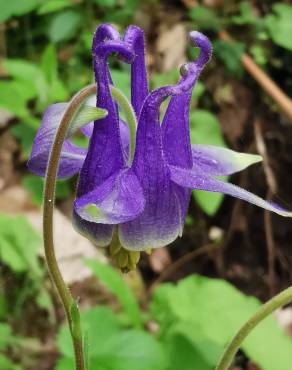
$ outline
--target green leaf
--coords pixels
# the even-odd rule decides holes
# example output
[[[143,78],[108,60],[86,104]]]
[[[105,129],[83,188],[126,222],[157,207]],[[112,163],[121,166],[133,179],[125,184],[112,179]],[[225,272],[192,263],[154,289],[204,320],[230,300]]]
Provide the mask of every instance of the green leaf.
[[[117,318],[109,308],[103,307],[99,307],[81,313],[81,319],[83,332],[87,331],[89,342],[89,356],[90,360],[89,369],[119,370],[166,370],[166,365],[165,357],[160,344],[153,338],[148,333],[136,330],[126,330],[119,327]],[[72,344],[67,325],[61,329],[57,339],[58,345],[63,356],[60,360],[57,366],[57,370],[74,368],[73,357]]]
[[[150,83],[151,83],[151,87],[152,89],[156,89],[162,86],[167,85],[175,84],[179,79],[179,72],[177,68],[176,68],[172,70],[164,73],[157,73],[152,76]]]
[[[0,10],[1,8],[0,17],[0,21],[1,23],[4,22],[9,19],[13,15],[14,11],[14,5],[12,1],[8,2],[5,0],[0,0]]]
[[[75,363],[75,362],[73,358],[66,357],[63,357],[59,358],[57,363],[56,370],[63,370],[74,369]],[[101,370],[103,370],[102,368]],[[104,370],[106,370],[105,368]]]
[[[18,90],[18,94],[21,94],[26,103],[28,99],[36,98],[47,103],[47,99],[48,91],[51,87],[49,86],[44,74],[40,67],[35,64],[31,62],[26,61],[19,59],[8,59],[4,61],[4,66],[9,74],[14,80],[9,82]]]
[[[167,354],[167,357],[169,361],[169,366],[166,370],[175,370],[180,369],[182,362],[184,365],[184,370],[192,370],[196,369],[203,370],[213,370],[212,361],[209,361],[209,359],[204,357],[192,342],[189,338],[182,334],[177,331],[175,331],[164,338],[164,343]]]
[[[142,325],[142,317],[137,300],[132,292],[129,287],[117,271],[110,266],[106,264],[99,262],[95,260],[88,260],[87,258],[86,263],[92,271],[97,278],[115,295],[123,307],[127,315],[129,320],[134,326],[139,327]]]
[[[205,91],[205,86],[202,82],[198,81],[195,86],[192,92],[192,99],[196,101],[202,96]]]
[[[41,57],[41,68],[48,82],[52,82],[57,76],[57,71],[58,65],[56,47],[52,44],[48,44],[43,53]]]
[[[70,136],[89,123],[103,118],[107,116],[108,112],[104,109],[90,106],[85,103],[80,107],[78,111],[74,117],[73,121],[70,126],[68,132],[68,136]]]
[[[115,336],[119,331],[118,319],[110,309],[106,307],[97,307],[95,308],[81,312],[81,319],[82,331],[87,333],[89,344],[89,349],[90,355],[95,355],[95,353],[100,351],[102,352],[104,347],[106,346],[106,342],[111,336]],[[69,358],[73,358],[73,352],[71,339],[68,326],[67,325],[63,325],[58,335],[57,340],[58,346],[61,352],[64,356]]]
[[[193,193],[192,193],[196,201],[200,207],[207,215],[212,216],[216,214],[216,213],[219,209],[223,201],[224,197],[225,196],[221,193],[210,192],[201,190],[194,190]],[[221,177],[223,180],[227,178],[225,177]]]
[[[37,98],[39,100],[44,100],[44,96],[46,96],[48,87],[45,78],[44,74],[40,68],[36,64],[18,59],[8,59],[4,61],[4,66],[8,73],[14,79],[9,83],[14,85],[17,89],[18,86],[18,93],[22,95],[24,100],[26,101],[33,98]]]
[[[1,369],[10,370],[21,370],[21,368],[13,363],[9,358],[0,353],[0,367]]]
[[[20,59],[7,59],[3,61],[3,65],[4,67],[11,76],[15,78],[19,78],[27,80],[34,80],[39,72],[39,68],[33,63]]]
[[[155,291],[151,308],[154,318],[158,321],[166,335],[177,332],[186,337],[192,342],[203,358],[211,359],[212,370],[224,348],[242,325],[257,311],[261,304],[257,299],[243,294],[226,281],[193,275],[179,282],[176,286],[172,284],[164,284]],[[292,359],[292,341],[277,324],[272,316],[260,323],[242,344],[243,351],[263,370],[290,370]]]
[[[100,6],[101,7],[113,7],[117,4],[117,0],[92,0],[92,2]]]
[[[0,17],[0,22],[4,22],[9,19],[13,16],[18,15],[16,16],[20,16],[30,12],[35,9],[38,5],[39,4],[39,0],[9,0],[11,1],[4,0],[0,0],[0,10],[1,8]]]
[[[43,195],[44,183],[44,179],[40,177],[32,175],[27,175],[22,178],[22,183],[25,188],[30,192],[32,197],[32,201],[38,206],[42,206]],[[56,191],[55,195],[57,200],[65,199],[68,198],[71,193],[69,182],[65,180],[58,180],[57,182]]]
[[[37,130],[28,124],[24,122],[20,122],[20,123],[13,127],[12,127],[11,131],[14,136],[20,141],[21,145],[22,148],[27,159],[29,157],[31,150],[33,141],[35,137]]]
[[[258,65],[264,66],[266,65],[268,61],[267,52],[266,48],[260,45],[253,45],[250,49],[250,51],[255,61]]]
[[[45,87],[46,97],[45,104],[49,104],[53,103],[57,101],[63,101],[68,99],[69,94],[63,82],[59,79],[58,74],[58,62],[56,49],[53,44],[48,44],[43,53],[41,59],[41,69],[46,81]]]
[[[36,298],[36,302],[38,305],[40,307],[49,311],[53,308],[52,300],[50,295],[46,290],[42,289],[37,295]]]
[[[166,369],[166,359],[161,346],[155,339],[148,334],[148,333],[136,330],[130,330],[126,331],[123,331],[111,337],[107,338],[103,351],[92,360],[92,369],[98,369],[100,364],[103,369],[113,370],[127,370],[131,369],[136,370],[162,370]]]
[[[193,7],[189,13],[190,18],[195,22],[195,28],[206,29],[217,31],[221,28],[221,23],[222,23],[219,17],[218,17],[213,9],[201,6],[195,6],[197,7]]]
[[[271,14],[265,17],[265,23],[267,28],[274,43],[291,51],[292,49],[292,40],[291,36],[292,30],[292,5],[285,4],[279,3],[275,3],[272,8],[274,13],[275,14]]]
[[[7,324],[3,323],[0,323],[0,350],[2,350],[6,348],[9,345],[11,337],[12,337],[11,327]]]
[[[236,24],[240,25],[251,24],[251,25],[256,23],[258,20],[253,13],[251,4],[248,2],[244,1],[239,4],[239,10],[240,14],[232,17],[231,20]]]
[[[241,64],[241,57],[244,52],[245,48],[245,44],[238,42],[230,42],[222,40],[215,40],[213,44],[215,57],[217,56],[222,60],[226,67],[228,72],[232,75],[239,77],[241,77],[243,73],[243,68]]]
[[[20,0],[11,0],[10,3],[12,3],[14,4],[14,14],[19,16],[30,12],[33,10],[39,5],[40,1],[41,0],[24,0],[26,1]],[[7,5],[10,2],[7,1],[6,2]]]
[[[55,12],[68,7],[72,7],[74,4],[69,0],[48,0],[40,6],[37,13],[40,15]]]
[[[223,147],[227,147],[223,136],[221,130],[220,124],[216,116],[209,112],[209,111],[197,109],[190,113],[190,128],[191,144],[203,144],[214,145]]]
[[[43,276],[38,259],[37,253],[41,244],[41,239],[40,237],[31,226],[27,220],[22,216],[12,217],[4,214],[0,214],[0,257],[3,263],[10,267],[15,273],[24,272],[29,272],[32,276],[37,277]]]
[[[76,35],[78,31],[81,20],[81,16],[79,13],[69,10],[57,14],[53,19],[50,25],[48,33],[49,37],[52,42],[57,42],[64,41],[70,39]]]
[[[5,109],[19,117],[25,117],[29,115],[29,113],[26,106],[28,98],[26,90],[23,90],[23,83],[19,83],[15,81],[0,81],[0,107]]]
[[[218,146],[223,147],[227,147],[225,142],[221,131],[220,124],[216,117],[208,111],[202,110],[196,110],[190,113],[190,132],[191,140],[192,144],[205,144]],[[193,194],[196,200],[199,205],[207,214],[211,216],[215,214],[219,208],[223,200],[224,195],[220,193],[215,193],[198,190],[194,190]],[[226,180],[226,177],[220,177]]]

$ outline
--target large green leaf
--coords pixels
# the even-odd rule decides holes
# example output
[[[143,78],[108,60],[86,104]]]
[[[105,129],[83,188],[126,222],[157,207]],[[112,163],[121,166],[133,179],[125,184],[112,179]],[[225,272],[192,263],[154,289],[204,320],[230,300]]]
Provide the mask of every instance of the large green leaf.
[[[140,327],[142,323],[142,317],[137,300],[129,287],[118,272],[110,266],[106,264],[99,262],[95,260],[86,260],[86,263],[90,268],[96,277],[115,295],[123,307],[128,317],[128,319],[135,327]]]
[[[277,44],[289,50],[292,50],[292,40],[291,36],[292,30],[292,5],[280,3],[275,3],[272,8],[274,13],[269,15],[265,18],[265,23],[273,41]]]
[[[166,360],[160,344],[147,333],[137,330],[129,330],[121,329],[118,319],[109,308],[103,307],[99,307],[81,313],[81,318],[83,331],[88,338],[89,360],[90,358],[89,368],[93,369],[114,370],[165,370],[166,366]],[[66,370],[70,368],[74,368],[72,345],[68,328],[67,326],[62,328],[58,336],[58,345],[63,356],[58,363],[57,370]]]
[[[83,333],[87,334],[90,350],[91,356],[95,355],[96,351],[103,351],[103,347],[107,345],[105,343],[108,337],[115,336],[119,331],[119,326],[117,318],[111,310],[105,307],[100,307],[81,312],[82,327]],[[71,340],[68,327],[64,325],[59,332],[57,340],[58,346],[62,354],[66,357],[73,357],[73,352]]]
[[[92,368],[98,368],[99,364],[106,369],[111,370],[131,370],[129,369],[138,370],[162,370],[166,368],[166,360],[162,348],[156,340],[148,334],[148,333],[136,330],[129,330],[125,331],[122,331],[118,334],[106,339],[106,347],[103,352],[98,355],[92,362]]]
[[[193,275],[179,282],[176,286],[172,284],[164,284],[156,290],[151,308],[155,318],[158,320],[166,335],[177,332],[185,336],[192,342],[203,358],[211,360],[214,368],[220,353],[244,322],[252,316],[261,305],[257,299],[243,294],[226,281]],[[292,361],[292,341],[280,328],[272,317],[269,317],[258,326],[242,344],[242,348],[251,359],[259,365],[262,370],[290,370]]]
[[[174,330],[172,333],[168,333],[164,338],[162,338],[165,348],[167,352],[167,357],[169,362],[169,366],[166,370],[175,370],[180,369],[182,362],[184,365],[184,370],[192,370],[196,369],[203,370],[213,370],[212,360],[210,358],[210,350],[209,352],[209,356],[204,356],[200,351],[188,337],[183,333],[181,334],[178,330]],[[206,346],[206,348],[210,348]]]
[[[225,142],[221,131],[220,124],[216,117],[211,113],[207,111],[203,110],[196,110],[190,113],[190,132],[191,140],[192,144],[205,144],[226,147],[226,143]],[[223,194],[219,193],[215,193],[198,190],[194,190],[193,194],[197,202],[204,211],[209,215],[214,215],[219,208],[222,202],[223,198]]]

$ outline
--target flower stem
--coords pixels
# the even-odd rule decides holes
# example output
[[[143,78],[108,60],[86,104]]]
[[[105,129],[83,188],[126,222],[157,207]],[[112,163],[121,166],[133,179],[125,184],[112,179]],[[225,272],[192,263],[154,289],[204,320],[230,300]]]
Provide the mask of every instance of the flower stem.
[[[292,288],[291,286],[277,295],[261,306],[257,312],[243,325],[234,337],[227,347],[217,366],[215,370],[228,370],[232,363],[234,357],[236,353],[239,349],[241,344],[248,334],[264,319],[270,314],[274,311],[282,306],[291,302],[292,300]]]
[[[67,132],[70,125],[81,104],[91,95],[96,93],[96,85],[89,85],[77,93],[72,99],[62,119],[55,138],[49,159],[45,183],[44,193],[43,216],[43,234],[45,255],[49,271],[52,279],[63,304],[69,325],[74,347],[76,370],[85,370],[81,328],[78,307],[65,283],[59,268],[55,254],[53,236],[53,216],[54,210],[55,188],[60,156],[64,140],[65,141]]]
[[[85,370],[85,366],[83,348],[83,341],[80,320],[80,316],[78,306],[65,283],[57,263],[54,246],[53,235],[53,219],[54,209],[55,189],[60,157],[63,144],[67,136],[70,125],[72,122],[81,105],[89,96],[97,93],[97,88],[96,84],[92,84],[79,91],[71,100],[63,116],[56,134],[50,155],[45,182],[44,193],[43,216],[43,234],[45,255],[49,271],[63,305],[69,325],[74,348],[76,370]],[[129,127],[131,139],[131,144],[130,162],[132,159],[135,148],[136,132],[136,119],[135,114],[130,104],[125,96],[115,87],[111,85],[110,89],[113,96],[120,106],[124,109]]]

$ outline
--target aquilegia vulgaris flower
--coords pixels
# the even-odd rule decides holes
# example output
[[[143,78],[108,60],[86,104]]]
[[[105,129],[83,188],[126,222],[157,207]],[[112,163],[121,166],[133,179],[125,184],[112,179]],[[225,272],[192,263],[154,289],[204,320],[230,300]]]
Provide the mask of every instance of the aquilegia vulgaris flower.
[[[181,236],[192,189],[197,189],[228,194],[284,216],[292,217],[291,213],[272,203],[267,202],[255,195],[234,185],[220,180],[216,176],[229,175],[261,160],[261,156],[239,153],[219,147],[203,145],[191,145],[189,131],[189,109],[192,90],[203,68],[210,59],[212,48],[208,38],[199,32],[191,32],[189,36],[191,43],[201,49],[197,59],[184,65],[181,69],[181,78],[176,85],[162,87],[149,93],[144,57],[144,39],[143,30],[133,25],[127,29],[123,38],[119,34],[112,26],[105,24],[97,28],[93,41],[93,61],[97,90],[96,106],[105,109],[108,113],[106,117],[89,124],[82,129],[84,134],[91,138],[87,150],[75,146],[67,139],[63,147],[58,175],[61,178],[80,173],[76,199],[74,203],[74,226],[83,234],[100,246],[111,246],[111,251],[117,258],[121,267],[132,268],[138,260],[139,251],[165,246]],[[50,149],[59,123],[66,107],[66,102],[50,106],[45,112],[41,126],[34,142],[28,166],[33,173],[41,176],[45,175]],[[121,60],[131,65],[131,97],[132,113],[137,122],[137,126],[130,129],[119,116],[119,106],[113,99],[111,92],[112,81],[107,60],[112,53]],[[162,122],[160,124],[160,105],[169,96],[170,101]]]

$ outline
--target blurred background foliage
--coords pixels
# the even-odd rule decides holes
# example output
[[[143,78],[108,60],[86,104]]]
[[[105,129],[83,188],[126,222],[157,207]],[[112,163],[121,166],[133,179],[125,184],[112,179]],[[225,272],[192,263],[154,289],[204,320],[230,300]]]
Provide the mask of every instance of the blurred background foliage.
[[[275,104],[258,86],[240,64],[243,53],[248,53],[267,75],[274,79],[287,95],[291,95],[292,7],[289,1],[177,0],[167,1],[145,0],[0,0],[0,370],[42,370],[74,368],[68,329],[62,325],[63,315],[50,284],[41,254],[41,221],[32,222],[32,214],[40,220],[43,180],[28,173],[26,163],[43,112],[48,105],[60,101],[68,101],[75,92],[93,81],[91,54],[92,35],[97,25],[104,22],[113,23],[122,33],[129,24],[137,24],[145,29],[147,50],[146,57],[151,88],[175,83],[179,76],[179,67],[185,60],[196,57],[198,51],[184,43],[187,31],[194,29],[203,31],[211,38],[214,48],[214,57],[193,92],[190,121],[192,143],[218,145],[241,151],[258,151],[253,132],[254,121],[259,118],[268,134],[269,157],[282,162],[283,166],[275,170],[276,183],[285,182],[278,195],[289,201],[290,176],[282,175],[291,172],[291,160],[286,157],[292,132],[288,121]],[[266,236],[269,231],[258,210],[245,214],[232,200],[223,201],[223,195],[195,191],[184,237],[169,248],[142,259],[140,271],[123,277],[109,265],[99,262],[101,257],[88,258],[82,262],[87,268],[86,280],[70,280],[73,292],[80,296],[91,370],[179,370],[183,364],[184,369],[212,370],[225,345],[239,327],[272,292],[291,283],[291,253],[286,252],[290,238],[288,222],[276,220],[281,234],[275,236],[278,247],[273,268],[267,266]],[[265,370],[290,370],[292,361],[292,343],[287,334],[291,323],[283,328],[271,317],[257,329],[244,344],[232,369]],[[69,217],[76,179],[58,182],[56,194],[58,210]],[[129,96],[130,89],[129,68],[113,58],[110,62],[114,83]],[[269,194],[263,169],[248,173],[250,178],[235,177],[235,182],[251,185],[251,189],[264,196]],[[183,256],[210,244],[222,251],[206,253],[194,262],[186,261],[181,269],[161,278],[163,271],[173,266]],[[234,40],[232,44],[219,36],[222,30],[228,31]],[[78,136],[74,139],[81,145],[87,145],[85,138]],[[68,260],[85,257],[81,254],[67,256]],[[226,252],[230,244],[237,245],[236,251]],[[69,227],[62,232],[73,233]]]

